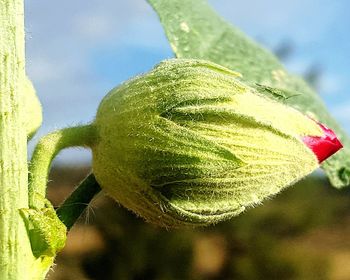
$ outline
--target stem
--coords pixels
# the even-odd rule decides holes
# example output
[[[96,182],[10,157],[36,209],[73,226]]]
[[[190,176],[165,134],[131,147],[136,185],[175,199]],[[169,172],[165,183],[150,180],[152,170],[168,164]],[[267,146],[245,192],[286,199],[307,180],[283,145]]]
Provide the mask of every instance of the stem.
[[[95,130],[92,125],[83,125],[85,126],[80,126],[65,128],[51,133],[41,138],[34,151],[29,169],[29,204],[30,208],[35,208],[39,209],[43,207],[43,201],[40,197],[46,197],[46,188],[48,179],[48,175],[52,160],[61,150],[69,147],[80,146],[90,147],[94,144],[96,137]]]
[[[24,11],[23,0],[0,0],[0,279],[6,280],[11,279],[32,279],[33,265],[35,260],[32,254],[30,243],[19,209],[28,207],[27,172],[26,156],[27,152],[26,136],[26,132],[23,126],[25,116],[23,114],[24,109],[20,95],[21,83],[24,79],[25,74],[24,33]]]
[[[101,188],[97,182],[93,174],[91,173],[86,177],[72,193],[63,203],[57,210],[57,214],[60,219],[66,226],[68,231],[73,225],[76,221],[84,211],[94,196],[101,191]]]

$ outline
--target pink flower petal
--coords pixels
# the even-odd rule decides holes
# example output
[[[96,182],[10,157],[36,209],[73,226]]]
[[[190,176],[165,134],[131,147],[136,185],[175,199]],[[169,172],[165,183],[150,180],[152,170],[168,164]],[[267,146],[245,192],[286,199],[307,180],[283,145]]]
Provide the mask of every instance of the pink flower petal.
[[[324,125],[320,123],[318,123],[324,132],[324,136],[320,137],[316,136],[307,136],[303,137],[303,141],[314,153],[317,157],[320,163],[322,162],[342,148],[343,146],[333,131]]]

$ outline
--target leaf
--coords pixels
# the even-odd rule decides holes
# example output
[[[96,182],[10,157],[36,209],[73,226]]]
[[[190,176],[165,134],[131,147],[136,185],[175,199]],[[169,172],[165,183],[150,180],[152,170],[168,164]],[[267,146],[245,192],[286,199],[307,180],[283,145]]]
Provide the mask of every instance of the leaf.
[[[209,60],[241,73],[243,81],[260,90],[264,88],[263,92],[269,97],[283,103],[291,106],[325,124],[336,132],[345,147],[330,158],[322,165],[333,186],[340,188],[350,184],[350,139],[329,113],[321,99],[313,89],[302,79],[287,72],[279,60],[269,51],[265,49],[223,19],[209,6],[205,0],[174,0],[170,1],[164,0],[148,0],[158,14],[174,53],[179,58],[197,58]]]
[[[66,228],[64,224],[59,220],[53,207],[49,201],[45,198],[38,196],[38,199],[42,200],[44,204],[44,208],[40,209],[23,209],[25,208],[20,209],[20,212],[24,221],[26,225],[27,232],[29,237],[32,249],[33,255],[38,258],[41,257],[55,257],[58,252],[62,250],[65,244],[66,238]]]

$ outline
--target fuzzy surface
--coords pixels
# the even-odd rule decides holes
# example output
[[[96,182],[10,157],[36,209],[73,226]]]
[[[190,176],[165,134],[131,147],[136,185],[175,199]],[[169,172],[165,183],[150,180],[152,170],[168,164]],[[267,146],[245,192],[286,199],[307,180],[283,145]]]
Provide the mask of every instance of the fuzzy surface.
[[[303,79],[288,72],[276,56],[227,22],[210,7],[206,0],[148,0],[159,16],[170,44],[177,58],[205,59],[242,73],[242,80],[258,90],[267,97],[293,107],[307,115],[333,129],[345,147],[321,164],[333,186],[340,188],[350,185],[350,138],[331,115],[320,97]]]
[[[94,124],[99,134],[97,144],[93,146],[93,171],[97,180],[103,189],[123,205],[153,223],[168,227],[190,224],[211,224],[238,215],[246,208],[260,203],[310,173],[318,167],[318,159],[302,141],[303,136],[322,136],[323,132],[314,121],[293,109],[264,97],[255,89],[246,85],[238,80],[239,74],[215,64],[199,60],[175,59],[163,62],[150,72],[127,82],[111,91],[101,102]]]
[[[33,257],[30,241],[25,224],[18,209],[28,208],[28,189],[27,148],[27,135],[23,124],[26,117],[22,95],[23,88],[22,83],[25,77],[24,15],[24,0],[0,0],[0,280],[11,280],[26,279],[31,280],[43,279],[53,260],[46,261]]]

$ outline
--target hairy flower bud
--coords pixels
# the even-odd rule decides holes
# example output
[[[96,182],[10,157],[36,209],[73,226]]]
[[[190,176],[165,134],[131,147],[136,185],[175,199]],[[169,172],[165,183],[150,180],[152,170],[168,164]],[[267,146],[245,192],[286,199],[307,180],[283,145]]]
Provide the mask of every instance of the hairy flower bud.
[[[265,98],[256,91],[238,80],[239,74],[213,63],[197,60],[174,59],[163,62],[147,74],[133,79],[114,89],[104,98],[99,107],[94,124],[99,139],[92,148],[93,154],[93,171],[97,180],[103,189],[123,205],[153,223],[164,226],[176,226],[184,224],[211,224],[238,215],[246,208],[259,203],[312,172],[319,166],[318,158],[302,140],[306,137],[323,137],[324,132],[316,122],[293,109]]]

